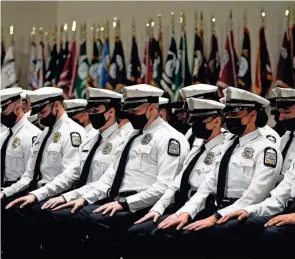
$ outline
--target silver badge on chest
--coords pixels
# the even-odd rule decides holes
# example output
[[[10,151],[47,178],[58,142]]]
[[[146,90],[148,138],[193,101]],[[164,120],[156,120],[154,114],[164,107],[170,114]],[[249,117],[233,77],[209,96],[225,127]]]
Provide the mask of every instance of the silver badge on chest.
[[[254,149],[250,147],[246,147],[243,152],[242,155],[244,158],[249,159],[253,157]]]
[[[20,138],[19,137],[15,137],[13,140],[12,144],[12,148],[14,149],[18,147],[20,144]]]
[[[110,143],[106,143],[102,150],[102,153],[105,155],[110,154],[112,150],[112,144]]]
[[[145,145],[149,144],[153,137],[152,134],[148,133],[146,134],[145,134],[141,140],[141,142],[144,146]]]
[[[204,163],[207,165],[211,165],[213,161],[214,157],[215,156],[213,152],[209,151],[211,152],[208,152],[204,160]]]

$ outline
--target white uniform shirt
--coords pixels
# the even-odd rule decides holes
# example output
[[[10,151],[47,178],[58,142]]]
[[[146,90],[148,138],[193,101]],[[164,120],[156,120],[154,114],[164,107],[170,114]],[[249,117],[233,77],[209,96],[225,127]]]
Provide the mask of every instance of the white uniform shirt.
[[[79,170],[79,162],[78,147],[81,141],[85,140],[86,136],[85,129],[70,119],[66,113],[64,113],[53,126],[52,132],[48,139],[43,152],[40,170],[43,178],[38,183],[38,188],[51,181],[56,177],[61,178],[61,183],[63,177],[68,178],[67,170]],[[41,144],[49,129],[46,127],[33,144],[31,155],[30,155],[26,170],[18,182],[3,190],[4,194],[8,197],[29,187],[29,185],[33,178],[34,174],[35,164]],[[42,200],[42,197],[37,197],[38,199]],[[63,188],[66,186],[61,186],[58,188]]]
[[[292,141],[285,158],[283,163],[280,180],[282,180],[283,176],[288,169],[289,169],[291,162],[295,157],[295,132],[293,132],[294,134],[293,140]],[[289,139],[290,133],[292,132],[288,131],[283,135],[281,141],[280,149],[282,152],[287,143]]]
[[[104,173],[110,165],[114,163],[118,152],[122,149],[120,146],[125,144],[123,138],[127,138],[131,135],[132,131],[128,130],[130,125],[128,125],[118,128],[118,124],[115,123],[107,129],[101,133],[102,139],[100,144],[96,151],[94,156],[90,167],[90,171],[87,180],[87,184],[78,189],[73,190],[62,195],[67,202],[79,198],[90,190],[89,184],[99,180]],[[97,141],[99,136],[99,132],[97,130],[97,134],[90,139],[88,138],[85,143],[81,145],[80,149],[81,163],[81,172],[82,172],[84,164],[93,146]]]
[[[16,123],[12,128],[13,135],[9,139],[6,151],[5,166],[5,174],[4,181],[16,181],[25,173],[27,163],[29,159],[30,154],[33,143],[41,132],[38,128],[29,122],[25,116],[21,120]],[[9,130],[7,127],[4,133],[4,135],[1,131],[1,149],[3,144],[3,143],[9,134]]]
[[[95,134],[96,134],[98,130],[94,129],[91,123],[89,124],[85,127],[86,134],[87,132],[88,137],[92,137],[94,133]]]
[[[143,135],[136,138],[132,144],[129,153],[123,180],[119,192],[135,191],[139,192],[126,198],[131,212],[154,205],[166,190],[168,186],[181,169],[183,161],[189,150],[189,144],[183,135],[175,134],[170,128],[160,117],[147,128],[143,130]],[[108,169],[98,182],[91,184],[92,190],[82,196],[91,204],[107,197],[107,193],[113,182],[120,159],[119,156],[113,165],[108,168]]]
[[[290,168],[286,172],[284,178],[276,188],[271,192],[271,196],[259,204],[251,205],[244,209],[252,216],[267,216],[274,215],[283,211],[285,207],[287,200],[292,197],[293,199],[295,196],[295,159],[293,159]]]
[[[205,144],[205,150],[198,160],[196,164],[190,174],[189,179],[189,183],[191,187],[191,190],[197,190],[199,186],[205,178],[206,174],[210,172],[215,163],[215,158],[221,155],[221,147],[224,143],[224,134],[220,134]],[[154,205],[151,211],[156,211],[162,215],[167,207],[173,203],[174,201],[176,191],[178,191],[180,187],[183,173],[191,161],[196,155],[200,150],[199,142],[198,144],[193,146],[186,159],[184,162],[183,167],[181,171],[175,178],[159,201]]]
[[[238,200],[231,205],[220,210],[218,212],[223,216],[252,204],[259,203],[269,196],[270,191],[275,187],[282,165],[282,157],[280,152],[276,145],[265,138],[258,129],[239,138],[239,142],[232,154],[228,165],[225,189],[225,197],[232,198],[238,198]],[[178,215],[183,212],[188,212],[193,219],[205,206],[205,201],[209,194],[217,194],[217,187],[219,167],[223,155],[221,155],[215,159],[215,167],[206,175],[205,179],[199,187],[197,193],[176,213]],[[223,145],[224,148],[222,154],[224,154],[228,147],[232,144],[233,140],[228,142],[228,145]]]
[[[281,138],[277,132],[273,129],[267,125],[263,126],[265,127],[259,128],[260,133],[269,140],[274,143],[279,147],[280,147]]]

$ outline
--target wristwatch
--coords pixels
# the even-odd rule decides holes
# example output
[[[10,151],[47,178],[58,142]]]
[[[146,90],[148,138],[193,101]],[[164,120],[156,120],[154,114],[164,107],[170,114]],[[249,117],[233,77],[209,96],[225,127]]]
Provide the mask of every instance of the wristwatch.
[[[129,211],[131,211],[129,209],[129,205],[128,205],[126,197],[119,197],[118,202],[123,208],[124,210]]]
[[[216,219],[218,220],[223,217],[222,216],[220,213],[216,212],[213,214]]]

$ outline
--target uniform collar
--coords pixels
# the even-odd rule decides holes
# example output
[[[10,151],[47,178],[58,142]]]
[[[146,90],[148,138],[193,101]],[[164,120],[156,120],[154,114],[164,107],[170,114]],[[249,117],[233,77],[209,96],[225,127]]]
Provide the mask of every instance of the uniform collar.
[[[244,146],[242,145],[246,144],[257,137],[261,135],[261,134],[258,128],[257,129],[241,137],[240,138],[239,140],[240,146]]]
[[[206,150],[208,151],[212,149],[214,147],[219,144],[223,141],[223,137],[224,137],[222,133],[220,133],[220,134],[212,139],[207,143],[205,145]]]
[[[116,130],[118,129],[118,123],[116,122],[113,124],[103,132],[101,134],[102,138],[104,141],[108,139],[111,134]]]
[[[66,112],[64,112],[64,113],[56,122],[53,127],[53,131],[54,130],[60,127],[62,123],[64,123],[68,118],[68,116]]]
[[[125,123],[122,127],[121,125],[120,129],[122,132],[126,132],[134,130],[131,123],[129,122]]]
[[[143,129],[143,133],[148,132],[153,129],[160,125],[162,122],[161,118],[159,117],[154,121],[153,121],[151,125],[148,126],[150,127]]]
[[[85,127],[85,131],[88,133],[93,127],[91,123],[89,124]]]
[[[26,124],[28,120],[27,119],[24,115],[23,118],[19,121],[11,128],[14,135],[25,125],[25,122]]]

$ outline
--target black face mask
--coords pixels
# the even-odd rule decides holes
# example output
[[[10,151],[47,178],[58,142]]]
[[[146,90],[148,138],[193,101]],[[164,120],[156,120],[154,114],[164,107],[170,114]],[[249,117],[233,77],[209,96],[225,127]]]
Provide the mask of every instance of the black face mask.
[[[281,121],[286,130],[291,131],[295,131],[295,118],[290,118],[292,119],[285,119]]]
[[[107,122],[107,121],[104,116],[105,112],[101,112],[103,113],[89,114],[89,118],[91,123],[95,129],[99,129],[104,126]]]
[[[6,127],[11,128],[14,126],[17,119],[17,115],[12,111],[11,113],[7,115],[1,114],[1,123],[6,126]]]
[[[206,128],[207,123],[199,122],[201,121],[197,121],[193,123],[192,128],[192,132],[195,137],[198,138],[207,140],[211,135],[214,129],[210,130]]]
[[[146,118],[146,114],[139,115],[129,114],[128,118],[132,125],[134,129],[143,129],[147,123],[148,121],[147,116]]]
[[[52,112],[54,105],[53,105],[50,113],[47,117],[40,119],[40,122],[43,126],[48,127],[53,127],[53,126],[56,122],[57,118],[58,110],[57,110],[55,115],[52,114]]]
[[[225,121],[227,128],[229,132],[235,135],[241,136],[244,132],[246,130],[247,124],[246,125],[242,125],[241,120],[246,116],[249,114],[249,113],[244,116],[244,117],[240,118],[226,118]]]

